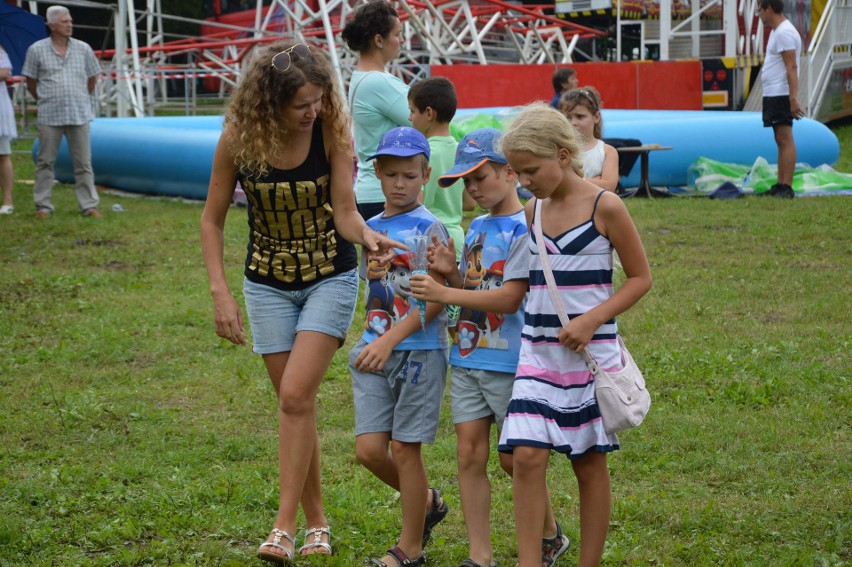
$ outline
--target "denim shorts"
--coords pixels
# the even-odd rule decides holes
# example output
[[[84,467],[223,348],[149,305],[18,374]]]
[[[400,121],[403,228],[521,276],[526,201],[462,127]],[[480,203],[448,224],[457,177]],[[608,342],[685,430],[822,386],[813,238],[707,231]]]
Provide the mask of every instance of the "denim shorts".
[[[286,291],[245,279],[243,289],[247,313],[253,339],[253,352],[260,354],[270,354],[292,350],[296,335],[299,331],[315,331],[337,338],[343,343],[353,318],[357,300],[359,282],[357,271],[353,270],[325,278],[310,286],[299,290]]]

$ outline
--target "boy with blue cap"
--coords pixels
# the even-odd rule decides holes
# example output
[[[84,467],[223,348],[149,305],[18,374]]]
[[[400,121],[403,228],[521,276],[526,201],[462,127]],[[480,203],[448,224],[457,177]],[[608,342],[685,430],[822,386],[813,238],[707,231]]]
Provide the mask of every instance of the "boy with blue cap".
[[[446,247],[435,241],[430,254],[430,268],[446,278],[449,288],[419,276],[412,277],[411,290],[416,299],[462,306],[450,356],[452,416],[458,440],[457,451],[459,491],[470,546],[469,557],[460,565],[464,567],[494,567],[489,524],[491,491],[487,473],[491,423],[496,424],[499,433],[508,408],[518,362],[524,318],[524,299],[528,287],[530,255],[527,218],[516,191],[517,178],[499,148],[502,133],[498,129],[485,128],[471,131],[458,144],[454,164],[437,182],[445,188],[461,178],[466,190],[487,214],[473,220],[465,238],[460,264],[456,265],[452,239]],[[542,541],[542,565],[551,565],[567,550],[569,543],[556,522],[548,505],[543,534],[554,534]],[[500,465],[508,474],[512,474],[512,454],[499,453]]]
[[[427,304],[424,324],[409,289],[413,260],[409,251],[397,250],[397,256],[388,265],[362,255],[362,278],[367,280],[367,306],[365,330],[358,344],[350,353],[356,424],[356,459],[382,481],[399,491],[402,511],[402,531],[398,544],[391,547],[384,558],[370,560],[374,566],[424,565],[426,557],[423,549],[434,526],[444,518],[449,509],[437,490],[429,488],[421,453],[421,443],[433,443],[436,436],[447,373],[447,317],[441,304]],[[402,243],[420,235],[439,242],[447,242],[447,229],[417,200],[429,176],[430,145],[424,135],[412,127],[397,127],[384,134],[375,153],[371,157],[386,200],[384,212],[366,221],[372,229]],[[439,277],[435,272],[426,277]]]

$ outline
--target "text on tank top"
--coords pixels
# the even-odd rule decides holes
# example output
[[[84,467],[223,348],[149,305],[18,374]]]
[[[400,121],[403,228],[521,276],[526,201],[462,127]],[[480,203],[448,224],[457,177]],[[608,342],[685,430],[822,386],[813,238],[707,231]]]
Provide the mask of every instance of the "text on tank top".
[[[311,285],[321,278],[354,269],[358,263],[354,246],[340,237],[335,228],[331,203],[330,166],[325,151],[321,123],[318,119],[314,125],[308,156],[300,166],[286,170],[271,168],[262,176],[239,174],[238,178],[246,195],[248,210],[249,240],[245,265],[245,275],[249,280],[284,290],[301,289]]]

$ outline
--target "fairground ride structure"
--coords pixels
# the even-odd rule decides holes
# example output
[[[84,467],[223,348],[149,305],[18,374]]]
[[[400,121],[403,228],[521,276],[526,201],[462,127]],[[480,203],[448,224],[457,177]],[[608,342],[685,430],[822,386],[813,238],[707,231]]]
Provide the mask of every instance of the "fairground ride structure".
[[[37,14],[37,4],[54,4],[111,10],[115,49],[99,51],[104,77],[98,84],[97,107],[100,116],[152,116],[157,108],[169,102],[169,82],[182,81],[187,109],[194,107],[197,79],[217,78],[222,92],[235,85],[245,62],[257,45],[284,39],[309,43],[328,50],[341,84],[345,85],[357,59],[339,36],[349,14],[366,0],[256,0],[254,23],[250,26],[240,26],[207,20],[197,21],[162,13],[161,0],[118,0],[113,4],[102,4],[86,0],[18,0],[18,6]],[[437,0],[430,2],[399,0],[393,2],[401,16],[405,40],[401,58],[389,69],[409,81],[429,74],[430,64],[478,63],[482,65],[513,64],[572,63],[578,40],[607,36],[607,32],[553,16],[554,2],[533,5],[503,0]],[[723,39],[725,57],[760,55],[763,51],[765,34],[760,19],[755,17],[757,0],[692,0],[678,22],[672,22],[672,8],[676,0],[659,0],[659,60],[669,60],[671,43],[683,37],[691,41],[693,58],[698,56],[701,38],[714,34]],[[817,115],[825,88],[839,70],[852,70],[852,0],[828,0],[801,66],[800,85],[808,114]],[[197,37],[172,37],[164,33],[163,21],[178,20],[197,24],[205,31]],[[721,7],[721,27],[716,30],[702,29],[701,18]],[[621,0],[617,0],[619,23],[615,32],[620,40]],[[16,96],[25,104],[25,89],[18,89]]]

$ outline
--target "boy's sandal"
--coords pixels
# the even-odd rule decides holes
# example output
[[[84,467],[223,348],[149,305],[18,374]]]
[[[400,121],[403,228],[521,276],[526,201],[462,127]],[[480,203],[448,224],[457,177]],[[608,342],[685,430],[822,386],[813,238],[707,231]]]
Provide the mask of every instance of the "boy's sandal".
[[[281,544],[282,539],[289,541],[291,545],[295,546],[295,539],[285,531],[276,528],[272,528],[271,534],[274,536],[272,540],[262,543],[258,549],[257,553],[257,557],[265,561],[280,565],[284,565],[291,562],[294,554],[293,549],[288,548]],[[279,550],[283,553],[274,552],[275,549]]]
[[[305,542],[303,546],[298,549],[299,555],[305,556],[314,554],[329,555],[333,554],[332,548],[330,542],[330,529],[327,525],[326,527],[312,528],[305,530]],[[328,537],[329,542],[322,542],[322,536],[325,533]],[[306,550],[319,549],[324,551],[316,551],[313,553],[305,553]],[[313,535],[313,541],[308,542],[308,539],[311,534]]]
[[[570,541],[568,537],[564,535],[558,522],[556,522],[556,528],[557,532],[555,536],[542,539],[542,563],[544,567],[549,567],[553,565],[559,557],[563,555],[568,549],[570,545]]]
[[[366,566],[389,567],[402,567],[406,566],[419,567],[425,565],[426,561],[426,554],[422,552],[420,556],[413,560],[408,557],[403,550],[397,546],[393,546],[387,550],[387,554],[394,558],[397,563],[397,566],[390,566],[381,559],[377,558],[372,558],[365,564]]]
[[[477,563],[471,559],[467,557],[458,567],[498,567],[496,560],[486,565],[481,564]]]
[[[435,488],[430,488],[433,498],[431,507],[425,518],[422,546],[425,547],[431,536],[432,529],[443,520],[449,511],[447,503],[441,498],[441,494],[439,490]]]

